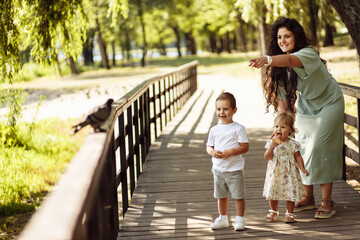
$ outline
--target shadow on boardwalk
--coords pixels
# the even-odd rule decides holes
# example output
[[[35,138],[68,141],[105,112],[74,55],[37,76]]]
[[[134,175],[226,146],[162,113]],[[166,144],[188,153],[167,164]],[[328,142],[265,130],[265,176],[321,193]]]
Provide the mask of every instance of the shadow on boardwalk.
[[[250,143],[250,151],[245,155],[246,163],[245,167],[246,191],[245,231],[235,232],[232,226],[235,219],[234,201],[230,199],[228,215],[231,222],[231,227],[215,231],[211,230],[209,226],[218,215],[216,201],[213,197],[213,181],[211,171],[211,159],[205,151],[205,145],[210,127],[216,124],[217,120],[214,110],[214,102],[221,90],[207,90],[199,89],[176,117],[166,128],[161,135],[152,145],[128,211],[121,225],[118,239],[238,239],[242,238],[263,239],[359,239],[360,229],[360,198],[358,193],[343,181],[337,181],[334,185],[333,198],[336,203],[337,214],[331,219],[320,220],[314,219],[314,210],[306,211],[295,215],[297,221],[293,224],[284,224],[285,202],[279,202],[280,214],[276,223],[266,223],[265,218],[269,208],[267,201],[262,196],[262,192],[265,175],[266,163],[263,156],[266,139],[270,134],[271,129],[260,127],[246,127]],[[315,192],[316,204],[320,205],[321,197],[319,186],[315,186]]]

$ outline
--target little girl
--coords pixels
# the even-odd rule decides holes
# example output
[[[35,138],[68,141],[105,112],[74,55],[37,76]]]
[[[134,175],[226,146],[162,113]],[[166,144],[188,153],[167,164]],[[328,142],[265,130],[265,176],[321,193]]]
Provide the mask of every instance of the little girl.
[[[300,144],[291,138],[295,134],[294,121],[294,116],[288,113],[281,113],[275,118],[274,122],[273,133],[270,140],[268,140],[265,146],[266,149],[264,157],[268,162],[264,187],[263,195],[269,201],[270,207],[269,214],[267,214],[267,222],[274,222],[279,214],[278,207],[278,200],[287,200],[286,205],[287,211],[285,215],[285,223],[291,223],[295,222],[293,213],[295,202],[300,200],[305,194],[303,185],[301,181],[301,177],[298,168],[307,176],[308,172],[304,167],[304,163],[299,151],[300,149]]]

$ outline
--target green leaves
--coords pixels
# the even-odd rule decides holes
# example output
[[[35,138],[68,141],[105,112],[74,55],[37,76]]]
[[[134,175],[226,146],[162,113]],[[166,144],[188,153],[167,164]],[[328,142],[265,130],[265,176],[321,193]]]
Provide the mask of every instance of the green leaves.
[[[86,30],[88,23],[84,12],[84,8],[89,6],[89,0],[19,0],[15,1],[1,0],[0,5],[1,10],[0,15],[0,82],[7,82],[11,83],[21,67],[19,53],[21,49],[24,49],[31,44],[31,56],[38,62],[47,64],[56,62],[57,55],[60,48],[64,51],[66,56],[71,56],[75,59],[81,54],[82,48],[82,43],[86,38]]]
[[[1,82],[9,82],[11,83],[14,76],[19,70],[20,66],[18,59],[19,51],[19,38],[18,23],[15,16],[16,16],[18,12],[18,8],[16,6],[16,1],[12,1],[2,0],[0,3],[0,59],[0,72]]]

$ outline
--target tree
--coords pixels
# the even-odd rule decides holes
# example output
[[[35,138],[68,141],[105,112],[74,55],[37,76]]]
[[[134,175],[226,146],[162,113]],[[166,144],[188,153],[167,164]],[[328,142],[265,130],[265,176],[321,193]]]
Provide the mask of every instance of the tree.
[[[137,7],[138,15],[138,16],[140,23],[142,34],[142,41],[143,39],[142,46],[142,51],[141,66],[144,67],[145,65],[145,58],[147,51],[147,46],[146,35],[144,18],[143,13],[144,15],[143,8],[143,0],[135,0],[135,3]]]
[[[307,0],[307,3],[310,20],[310,30],[311,36],[310,34],[311,40],[311,44],[314,46],[318,46],[317,29],[316,18],[315,13],[315,9],[316,2],[312,0]]]
[[[82,38],[86,32],[86,17],[83,10],[88,7],[88,0],[55,0],[57,1],[39,0],[35,1],[29,0],[16,0],[14,1],[1,1],[0,6],[1,9],[0,14],[0,48],[1,82],[12,82],[14,77],[21,68],[19,61],[19,53],[21,49],[25,49],[28,45],[32,44],[31,55],[36,62],[56,64],[59,50],[58,46],[59,44],[67,57],[71,56],[75,59],[81,54],[82,48]]]
[[[338,0],[329,0],[332,5],[336,10],[347,28],[354,42],[357,50],[358,56],[359,70],[360,68],[360,58],[359,60],[360,52],[360,15],[359,16],[360,8],[360,1],[356,0],[350,0],[346,1]]]
[[[86,39],[83,44],[83,51],[84,65],[90,65],[94,63],[93,55],[94,39],[96,30],[94,28],[90,28],[87,32],[87,36]]]

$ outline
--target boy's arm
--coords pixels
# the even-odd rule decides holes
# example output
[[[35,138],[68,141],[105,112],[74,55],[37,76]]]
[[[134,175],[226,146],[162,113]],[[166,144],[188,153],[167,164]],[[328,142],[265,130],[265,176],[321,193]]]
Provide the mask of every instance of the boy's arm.
[[[221,151],[217,150],[215,150],[213,146],[207,146],[207,147],[206,149],[208,154],[213,157],[217,158],[221,158],[221,153],[222,155]]]
[[[226,150],[222,152],[221,157],[222,159],[226,159],[227,158],[234,155],[240,155],[245,153],[248,152],[249,148],[249,143],[239,143],[239,147],[231,149]]]
[[[215,151],[214,147],[210,146],[207,146],[206,149],[207,153],[211,156],[214,156]]]
[[[296,160],[301,171],[307,176],[309,175],[308,171],[305,169],[303,159],[299,151],[298,151],[296,152],[295,152],[294,156]]]

